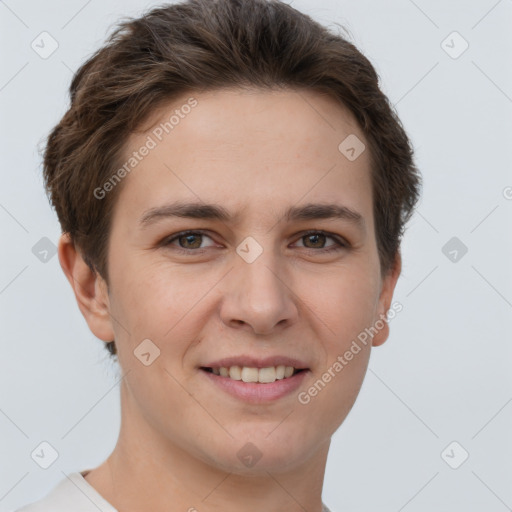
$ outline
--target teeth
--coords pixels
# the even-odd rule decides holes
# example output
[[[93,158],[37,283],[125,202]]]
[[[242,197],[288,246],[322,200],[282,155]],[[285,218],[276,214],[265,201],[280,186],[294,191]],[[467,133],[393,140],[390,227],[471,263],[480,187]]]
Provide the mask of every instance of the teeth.
[[[225,367],[217,368],[212,368],[212,372],[217,375],[230,378],[234,380],[241,380],[248,383],[272,383],[280,379],[291,377],[294,372],[294,368],[290,366],[280,365],[276,367],[257,368],[249,367],[232,366],[229,368]]]
[[[247,383],[252,382],[258,382],[259,378],[259,370],[256,368],[243,367],[241,371],[241,377],[242,381]]]
[[[242,380],[242,368],[238,366],[233,366],[228,369],[229,374],[229,377],[234,380]]]

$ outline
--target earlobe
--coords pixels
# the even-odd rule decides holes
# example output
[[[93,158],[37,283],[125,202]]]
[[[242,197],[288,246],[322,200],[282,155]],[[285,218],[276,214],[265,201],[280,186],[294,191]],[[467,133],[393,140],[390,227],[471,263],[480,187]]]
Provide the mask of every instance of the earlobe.
[[[372,346],[376,347],[382,345],[387,339],[389,335],[389,326],[386,319],[387,313],[390,308],[393,295],[401,270],[402,261],[400,252],[398,249],[395,259],[394,266],[382,280],[382,284],[381,293],[379,299],[377,315],[375,319],[375,327],[377,331],[372,340]]]
[[[93,334],[103,341],[111,341],[115,338],[111,320],[107,285],[102,277],[88,266],[67,233],[63,233],[60,238],[58,248],[58,255],[61,266],[74,292],[80,310]]]

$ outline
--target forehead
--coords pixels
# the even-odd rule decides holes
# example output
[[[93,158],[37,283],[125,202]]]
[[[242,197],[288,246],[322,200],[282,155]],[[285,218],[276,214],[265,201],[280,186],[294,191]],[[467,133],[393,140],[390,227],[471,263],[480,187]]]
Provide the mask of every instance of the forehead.
[[[369,150],[363,133],[348,109],[328,96],[310,91],[225,90],[189,93],[156,110],[138,131],[128,138],[122,157],[125,164],[138,153],[137,162],[124,179],[116,210],[133,215],[179,200],[220,204],[228,211],[243,211],[246,215],[260,216],[270,212],[274,215],[292,204],[325,202],[339,204],[362,212],[368,224],[372,222],[370,164]],[[347,142],[360,144],[354,149],[361,154],[355,159],[347,158]]]

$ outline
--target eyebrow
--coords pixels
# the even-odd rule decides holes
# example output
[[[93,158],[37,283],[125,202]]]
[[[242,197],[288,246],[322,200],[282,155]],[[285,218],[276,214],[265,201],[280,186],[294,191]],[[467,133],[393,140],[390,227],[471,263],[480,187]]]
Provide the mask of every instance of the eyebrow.
[[[171,218],[175,217],[182,218],[216,220],[224,222],[235,222],[240,216],[241,211],[231,215],[227,209],[220,205],[197,202],[183,202],[180,201],[163,206],[152,208],[144,212],[139,222],[143,228],[164,218]],[[364,232],[366,225],[364,218],[360,213],[348,207],[333,203],[310,203],[302,206],[293,206],[284,212],[284,217],[287,222],[324,219],[339,219],[348,221]]]

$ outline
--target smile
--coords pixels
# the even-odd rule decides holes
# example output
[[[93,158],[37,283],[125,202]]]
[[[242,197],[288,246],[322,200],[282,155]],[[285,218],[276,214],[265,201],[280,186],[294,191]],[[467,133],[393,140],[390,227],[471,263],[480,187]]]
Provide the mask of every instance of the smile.
[[[247,367],[235,366],[228,367],[206,368],[207,367],[200,368],[214,374],[223,377],[238,381],[242,381],[246,383],[257,383],[266,384],[275,382],[277,380],[286,379],[305,369],[297,369],[291,366],[280,365],[263,368]]]
[[[297,390],[310,370],[306,369],[295,369],[291,367],[283,367],[279,366],[262,368],[246,367],[224,367],[216,368],[200,367],[200,373],[206,377],[210,383],[227,394],[240,400],[254,404],[260,404],[275,401],[292,393]]]

